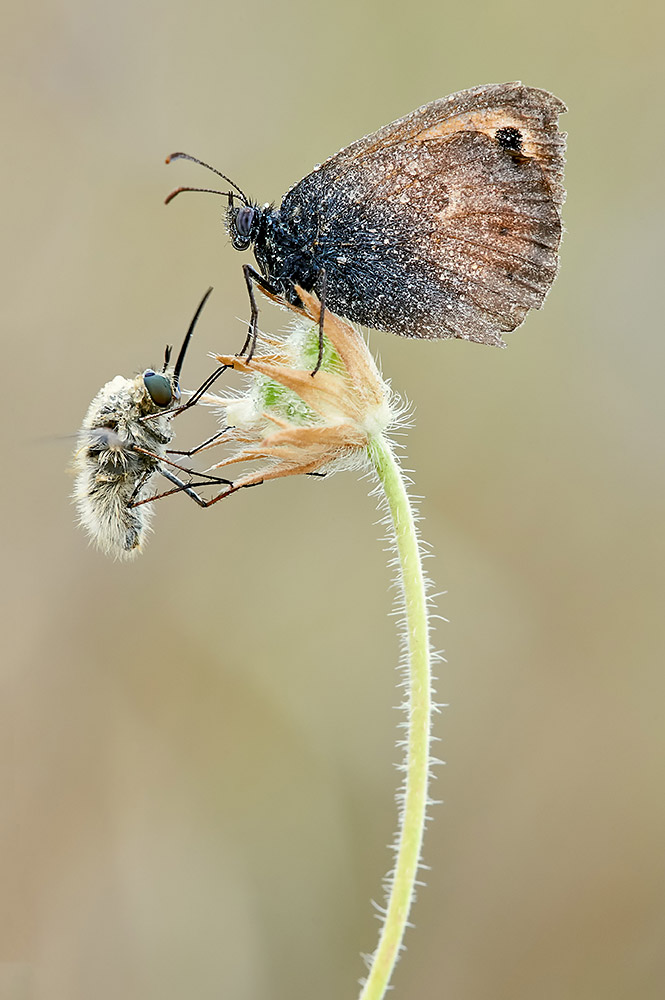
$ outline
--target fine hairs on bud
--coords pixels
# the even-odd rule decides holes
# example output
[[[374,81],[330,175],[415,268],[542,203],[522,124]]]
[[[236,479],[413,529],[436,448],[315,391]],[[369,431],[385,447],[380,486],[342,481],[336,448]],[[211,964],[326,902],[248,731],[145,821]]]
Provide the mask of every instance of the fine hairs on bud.
[[[192,494],[162,463],[181,468],[166,458],[166,450],[173,438],[172,420],[184,407],[176,406],[181,396],[179,378],[184,359],[195,325],[212,289],[207,290],[191,322],[174,366],[170,367],[171,348],[167,347],[162,372],[147,370],[131,379],[118,375],[102,387],[90,404],[78,436],[78,445],[74,457],[75,484],[72,496],[78,509],[79,521],[94,543],[107,554],[122,559],[130,558],[140,552],[150,527],[153,504],[134,505],[150,495],[150,480],[157,471]]]

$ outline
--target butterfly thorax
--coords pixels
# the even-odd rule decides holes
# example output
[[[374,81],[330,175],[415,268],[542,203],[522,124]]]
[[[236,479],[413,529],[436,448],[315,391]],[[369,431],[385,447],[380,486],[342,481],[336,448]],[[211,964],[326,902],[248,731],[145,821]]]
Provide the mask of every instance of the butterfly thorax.
[[[320,247],[317,240],[318,221],[314,213],[304,213],[296,209],[287,213],[268,205],[263,211],[254,245],[254,253],[260,270],[278,292],[294,303],[299,302],[293,290],[296,284],[308,291],[315,289],[321,270]]]

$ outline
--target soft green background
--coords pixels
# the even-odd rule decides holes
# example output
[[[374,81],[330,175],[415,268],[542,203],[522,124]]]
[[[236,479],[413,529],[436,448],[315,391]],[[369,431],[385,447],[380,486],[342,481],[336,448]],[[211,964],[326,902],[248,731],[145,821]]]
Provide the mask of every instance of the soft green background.
[[[378,898],[395,821],[395,642],[384,557],[367,484],[351,475],[271,484],[203,513],[183,498],[161,505],[147,553],[132,565],[110,563],[88,546],[69,504],[71,439],[91,398],[105,380],[159,363],[165,341],[178,341],[205,287],[216,286],[185,372],[190,387],[208,372],[207,350],[236,350],[248,310],[238,256],[227,243],[218,199],[194,195],[163,208],[163,197],[175,184],[210,181],[193,165],[163,166],[166,153],[181,148],[214,162],[260,200],[276,199],[326,154],[429,100],[472,85],[516,79],[552,90],[568,103],[569,154],[561,273],[543,311],[532,315],[503,352],[462,342],[418,343],[374,333],[371,341],[396,389],[416,406],[407,452],[434,557],[428,564],[445,618],[435,637],[450,661],[440,669],[439,696],[452,705],[436,722],[445,760],[425,849],[430,872],[395,980],[395,1000],[654,1000],[665,995],[665,773],[663,637],[663,158],[665,150],[662,4],[605,2],[275,3],[42,2],[4,6],[2,43],[3,515],[3,659],[0,698],[0,999],[5,1000],[336,1000],[352,997],[378,930],[369,899]],[[263,327],[279,330],[284,316],[266,305]],[[180,430],[180,443],[198,436],[194,420]]]

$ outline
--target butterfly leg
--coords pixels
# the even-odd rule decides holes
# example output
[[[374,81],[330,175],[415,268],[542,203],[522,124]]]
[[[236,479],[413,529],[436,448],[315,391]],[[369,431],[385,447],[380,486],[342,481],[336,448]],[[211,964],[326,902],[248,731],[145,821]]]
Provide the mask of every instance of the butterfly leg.
[[[311,374],[312,378],[318,372],[321,366],[323,358],[324,334],[325,301],[326,297],[327,279],[325,267],[322,267],[316,289],[320,302],[319,330],[318,351],[318,357],[316,365]]]
[[[243,265],[243,273],[249,296],[251,311],[247,337],[238,357],[245,357],[245,361],[250,361],[255,351],[258,332],[258,308],[254,292],[254,281],[266,291],[274,295],[279,293],[277,288],[250,265]]]

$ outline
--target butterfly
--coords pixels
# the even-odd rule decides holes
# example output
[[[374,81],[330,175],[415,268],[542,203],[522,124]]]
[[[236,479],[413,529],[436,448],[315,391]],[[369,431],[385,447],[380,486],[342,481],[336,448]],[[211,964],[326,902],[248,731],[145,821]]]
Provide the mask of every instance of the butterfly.
[[[300,305],[296,286],[317,294],[325,308],[360,324],[404,336],[424,339],[457,338],[505,347],[501,334],[514,330],[532,309],[540,307],[556,276],[562,221],[565,134],[558,132],[558,118],[567,107],[551,93],[514,82],[472,88],[432,102],[340,150],[315,168],[285,194],[279,206],[254,202],[227,176],[188,154],[174,153],[167,159],[187,158],[208,168],[228,182],[232,190],[211,192],[227,198],[226,224],[235,250],[253,249],[257,267],[245,263],[243,270],[250,298],[251,315],[246,345],[250,358],[256,341],[258,312],[253,285]],[[183,191],[211,191],[181,186],[169,195],[167,202]]]

